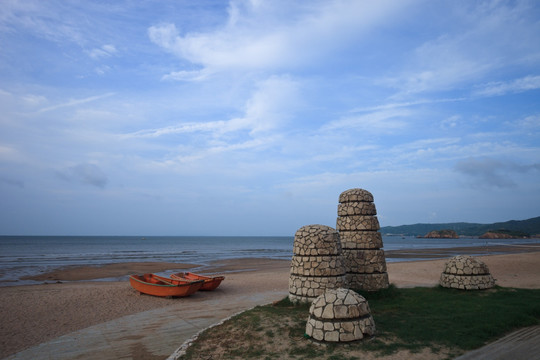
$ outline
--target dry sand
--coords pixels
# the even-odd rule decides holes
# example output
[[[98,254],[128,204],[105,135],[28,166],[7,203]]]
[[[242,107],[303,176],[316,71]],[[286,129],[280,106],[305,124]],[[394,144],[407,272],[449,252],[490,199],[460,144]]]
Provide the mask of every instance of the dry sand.
[[[0,358],[74,331],[127,315],[162,307],[170,306],[176,299],[167,299],[140,295],[132,289],[127,281],[118,282],[84,281],[21,286],[0,287],[0,310],[2,317],[0,324]],[[264,288],[270,287],[287,292],[290,261],[262,259],[238,259],[216,262],[208,271],[214,273],[225,273],[226,279],[216,296],[233,292],[239,297],[226,297],[230,299],[240,299],[247,296],[255,296]],[[528,252],[479,257],[487,264],[500,287],[540,288],[540,247],[531,246],[520,250]],[[184,269],[194,267],[190,264],[133,263],[99,267],[87,267],[69,268],[42,275],[40,279],[49,281],[84,280],[108,277],[115,277],[134,273],[157,272],[169,269]],[[390,282],[402,287],[425,286],[436,286],[446,260],[440,260],[388,263]],[[197,304],[197,297],[182,299],[190,301],[190,305]],[[469,248],[470,253],[474,253],[474,249]]]
[[[501,255],[483,256],[477,257],[487,265],[498,286],[506,287],[525,288],[529,288],[536,289],[540,288],[540,251],[526,253]],[[447,260],[442,259],[438,260],[388,263],[389,281],[400,287],[437,286],[440,275]]]

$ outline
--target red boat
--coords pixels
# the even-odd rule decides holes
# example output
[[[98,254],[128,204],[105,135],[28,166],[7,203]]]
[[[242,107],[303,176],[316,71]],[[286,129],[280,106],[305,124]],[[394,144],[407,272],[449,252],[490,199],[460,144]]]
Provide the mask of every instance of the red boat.
[[[133,288],[141,293],[143,293],[155,296],[168,297],[183,297],[188,296],[196,292],[204,285],[204,281],[200,280],[190,280],[186,279],[180,280],[174,280],[153,274],[145,274],[143,275],[130,275],[130,283]]]
[[[189,272],[183,272],[170,275],[172,280],[186,281],[194,281],[201,280],[205,282],[200,289],[202,291],[210,291],[216,289],[225,278],[224,276],[213,276],[215,277],[209,276],[201,275]]]

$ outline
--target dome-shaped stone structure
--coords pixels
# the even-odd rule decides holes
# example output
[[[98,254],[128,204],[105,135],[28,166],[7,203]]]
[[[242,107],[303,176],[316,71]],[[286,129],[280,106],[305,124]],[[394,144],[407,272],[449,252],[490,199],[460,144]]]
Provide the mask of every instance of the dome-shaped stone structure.
[[[289,299],[294,302],[310,302],[318,296],[322,294],[327,289],[333,289],[345,286],[345,269],[339,240],[339,236],[336,230],[328,226],[322,225],[307,225],[297,230],[294,242],[289,281]]]
[[[353,291],[348,289],[339,288],[337,289],[328,290],[313,301],[309,311],[310,314],[306,326],[306,334],[316,340],[328,342],[346,342],[363,339],[366,336],[371,336],[375,334],[375,324],[371,315],[369,305],[365,298]]]
[[[339,233],[343,257],[345,262],[346,278],[349,287],[363,290],[372,291],[387,288],[389,283],[383,247],[382,236],[378,231],[380,227],[376,214],[376,208],[373,202],[373,196],[369,191],[355,187],[341,193],[339,197],[337,227]]]
[[[490,273],[486,264],[479,260],[473,257],[465,255],[460,255],[452,258],[446,263],[440,278],[440,285],[444,287],[468,290],[474,290],[491,288],[495,285],[495,281]]]

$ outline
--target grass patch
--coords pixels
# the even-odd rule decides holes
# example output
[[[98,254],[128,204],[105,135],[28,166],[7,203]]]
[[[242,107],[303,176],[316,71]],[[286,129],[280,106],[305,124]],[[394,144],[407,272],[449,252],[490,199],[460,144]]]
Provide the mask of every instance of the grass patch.
[[[427,351],[438,355],[433,358],[448,358],[478,347],[518,328],[538,324],[540,320],[540,290],[516,289],[499,287],[482,291],[463,291],[441,287],[401,289],[392,287],[376,292],[359,292],[368,300],[377,328],[377,335],[369,340],[345,344],[317,345],[307,340],[304,335],[309,306],[292,304],[287,298],[275,304],[257,307],[233,318],[221,325],[203,332],[187,351],[185,359],[328,359],[361,359],[367,352],[382,356],[404,350],[411,353]]]
[[[414,347],[425,347],[436,344],[468,350],[480,347],[486,342],[499,337],[517,328],[537,324],[540,318],[540,290],[498,288],[482,291],[462,291],[440,287],[430,288],[396,289],[391,292],[393,296],[370,300],[370,294],[364,294],[370,305],[380,335],[394,336],[401,347],[410,344]]]

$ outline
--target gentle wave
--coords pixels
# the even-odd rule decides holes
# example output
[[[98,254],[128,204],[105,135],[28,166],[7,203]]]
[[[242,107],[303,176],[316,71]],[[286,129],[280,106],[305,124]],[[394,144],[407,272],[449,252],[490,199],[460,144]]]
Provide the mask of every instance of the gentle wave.
[[[123,262],[159,262],[192,263],[206,265],[215,260],[255,257],[279,259],[288,259],[292,258],[293,237],[118,237],[74,237],[64,236],[60,237],[48,236],[0,236],[0,285],[4,285],[9,281],[67,266],[100,265]],[[448,248],[473,246],[486,247],[497,245],[510,245],[522,243],[538,243],[538,239],[524,239],[488,241],[476,238],[450,239],[419,239],[412,237],[383,236],[384,250],[408,250]],[[406,261],[411,259],[393,259],[387,257],[387,261]]]

